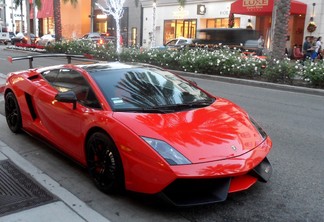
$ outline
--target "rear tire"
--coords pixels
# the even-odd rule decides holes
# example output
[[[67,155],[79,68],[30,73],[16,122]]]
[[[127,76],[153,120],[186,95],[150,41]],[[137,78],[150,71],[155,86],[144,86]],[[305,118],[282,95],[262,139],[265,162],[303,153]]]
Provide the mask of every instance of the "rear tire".
[[[20,109],[17,100],[15,96],[12,92],[10,92],[6,94],[5,99],[5,113],[6,119],[8,126],[12,132],[17,133],[21,132],[22,126],[22,119]]]
[[[89,173],[98,189],[106,193],[114,193],[119,192],[124,190],[124,173],[121,159],[118,151],[115,145],[108,135],[102,132],[96,132],[91,135],[86,144],[86,150],[87,166]]]

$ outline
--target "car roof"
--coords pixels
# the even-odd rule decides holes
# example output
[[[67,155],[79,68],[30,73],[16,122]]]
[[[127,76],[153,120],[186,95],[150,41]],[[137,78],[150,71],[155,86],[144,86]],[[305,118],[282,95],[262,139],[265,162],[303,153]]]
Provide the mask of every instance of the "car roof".
[[[100,63],[86,64],[82,64],[76,65],[76,66],[86,70],[88,72],[93,72],[105,70],[110,70],[125,69],[145,67],[155,67],[153,66],[147,65],[139,63],[130,63],[112,62],[98,62]]]

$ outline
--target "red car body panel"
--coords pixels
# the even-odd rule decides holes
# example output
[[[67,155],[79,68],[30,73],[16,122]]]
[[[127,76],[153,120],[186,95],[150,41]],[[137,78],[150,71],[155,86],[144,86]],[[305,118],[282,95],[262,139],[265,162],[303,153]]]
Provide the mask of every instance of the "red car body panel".
[[[78,70],[89,82],[102,106],[101,110],[84,107],[78,103],[76,109],[72,109],[72,104],[58,102],[54,99],[57,92],[39,73],[48,68],[32,70],[14,73],[8,78],[5,92],[12,90],[16,96],[20,107],[23,123],[23,129],[41,136],[57,146],[61,150],[82,164],[86,166],[85,149],[86,139],[89,131],[96,127],[106,131],[115,143],[120,153],[124,169],[126,189],[134,191],[152,194],[160,192],[178,178],[189,178],[194,179],[228,177],[233,177],[229,192],[234,192],[246,189],[255,183],[258,179],[246,174],[257,165],[267,156],[273,144],[268,136],[265,141],[251,123],[248,116],[242,109],[225,99],[219,98],[211,105],[207,107],[172,113],[160,114],[113,112],[98,87],[85,70],[72,65],[61,66]],[[141,136],[162,140],[175,148],[187,158],[193,164],[171,166],[144,141]],[[29,97],[35,112],[34,116],[30,113],[30,108],[26,101]]]
[[[241,155],[253,149],[263,141],[258,132],[251,124],[248,117],[243,110],[232,103],[224,99],[218,98],[215,103],[208,107],[186,111],[168,114],[143,114],[115,113],[114,117],[135,131],[137,135],[159,139],[168,143],[179,151],[193,163],[199,163],[230,158]],[[236,146],[235,152],[231,147]]]

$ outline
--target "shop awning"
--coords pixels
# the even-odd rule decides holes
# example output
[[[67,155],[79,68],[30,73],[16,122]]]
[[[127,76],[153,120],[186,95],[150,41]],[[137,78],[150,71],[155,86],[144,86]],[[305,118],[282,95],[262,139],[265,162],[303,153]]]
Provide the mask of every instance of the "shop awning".
[[[44,18],[53,17],[53,1],[44,0],[40,1],[42,2],[42,6],[41,10],[39,10],[37,14],[37,18]]]
[[[33,0],[29,0],[30,6],[30,15],[29,13],[30,19],[32,19],[34,18],[34,8],[32,6]]]
[[[30,8],[30,14],[29,15],[30,19],[33,19],[34,17],[34,8]]]
[[[231,13],[257,16],[268,15],[272,15],[273,8],[274,4],[274,0],[237,0],[231,4]],[[307,6],[306,4],[298,1],[292,0],[291,1],[291,6],[290,13],[291,15],[298,14],[304,15],[306,14]]]

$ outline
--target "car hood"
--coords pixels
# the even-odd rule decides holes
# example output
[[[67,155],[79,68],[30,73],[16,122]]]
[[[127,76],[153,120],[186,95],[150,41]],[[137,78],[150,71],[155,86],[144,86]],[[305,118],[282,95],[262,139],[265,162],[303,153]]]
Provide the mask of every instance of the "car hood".
[[[119,112],[115,112],[113,117],[128,127],[140,136],[148,137],[165,141],[170,145],[175,148],[193,163],[199,163],[225,159],[239,156],[253,149],[260,144],[263,140],[259,133],[249,119],[248,115],[240,108],[234,104],[224,99],[218,99],[213,104],[207,107],[186,111],[164,114],[131,113]]]

